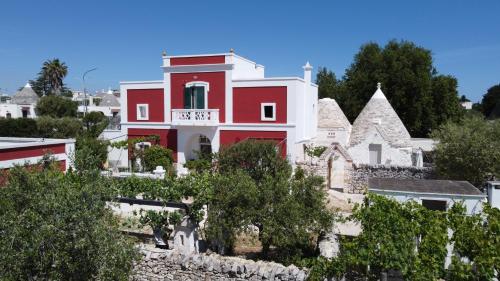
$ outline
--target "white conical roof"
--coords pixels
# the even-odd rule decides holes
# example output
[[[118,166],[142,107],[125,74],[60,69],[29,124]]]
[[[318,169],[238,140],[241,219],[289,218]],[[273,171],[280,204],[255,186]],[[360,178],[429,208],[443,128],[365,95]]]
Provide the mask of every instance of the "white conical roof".
[[[101,106],[118,107],[120,106],[120,103],[117,97],[116,97],[112,94],[107,94],[103,96],[99,104]]]
[[[350,147],[358,144],[364,140],[374,126],[379,130],[383,138],[392,145],[398,147],[409,147],[411,138],[409,133],[397,114],[392,107],[382,91],[379,83],[378,83],[376,92],[365,106],[354,122],[353,125],[350,140]]]
[[[350,123],[343,112],[335,100],[330,98],[324,98],[319,100],[318,105],[318,128],[344,128],[349,131],[351,127]]]
[[[22,89],[12,96],[11,103],[16,104],[26,104],[24,105],[32,104],[36,104],[39,99],[38,95],[34,91],[29,83],[27,83]]]

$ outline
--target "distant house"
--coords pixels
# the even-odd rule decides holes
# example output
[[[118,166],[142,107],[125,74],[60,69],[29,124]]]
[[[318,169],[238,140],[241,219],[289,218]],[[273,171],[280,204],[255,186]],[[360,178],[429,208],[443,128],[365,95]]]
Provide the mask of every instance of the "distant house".
[[[396,179],[398,178],[370,178],[368,192],[390,197],[400,202],[405,202],[411,200],[418,202],[429,209],[446,211],[457,202],[463,202],[467,209],[467,214],[476,214],[482,212],[482,205],[487,199],[485,195],[470,183],[466,181],[436,180]]]
[[[106,91],[92,95],[88,94],[86,95],[81,91],[73,91],[73,95],[72,100],[78,102],[78,110],[80,113],[89,112],[101,112],[106,116],[111,118],[119,115],[120,111],[120,102],[119,98],[113,90],[109,89]]]
[[[494,207],[500,209],[500,181],[489,181],[487,184],[487,189],[488,201],[492,207]]]
[[[9,118],[36,118],[35,108],[39,98],[28,82],[22,89],[12,96],[11,100],[5,99],[5,102],[0,103],[0,117]]]

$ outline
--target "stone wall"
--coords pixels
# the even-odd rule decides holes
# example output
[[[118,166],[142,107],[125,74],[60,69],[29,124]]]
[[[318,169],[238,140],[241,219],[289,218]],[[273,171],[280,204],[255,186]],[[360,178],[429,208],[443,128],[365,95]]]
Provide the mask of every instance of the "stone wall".
[[[390,166],[385,166],[381,165],[377,166],[362,165],[357,167],[355,166],[347,172],[349,173],[347,185],[347,191],[350,193],[361,193],[368,187],[368,178],[373,177],[388,178],[411,179],[433,179],[433,169],[429,167],[424,167],[420,168],[414,167]]]
[[[214,254],[201,254],[183,255],[173,250],[166,250],[142,247],[141,249],[142,259],[134,266],[134,273],[130,279],[134,281],[152,281],[177,280],[192,281],[201,280],[205,281],[212,280],[234,281],[247,280],[305,280],[307,276],[307,272],[298,268],[293,265],[286,267],[280,264],[269,262],[255,261],[234,257],[225,257]]]

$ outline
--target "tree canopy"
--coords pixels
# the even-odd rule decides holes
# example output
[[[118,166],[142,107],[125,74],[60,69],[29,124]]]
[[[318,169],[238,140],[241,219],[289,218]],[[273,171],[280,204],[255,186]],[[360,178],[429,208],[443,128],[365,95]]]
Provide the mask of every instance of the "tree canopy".
[[[493,86],[489,88],[487,92],[483,97],[481,103],[481,110],[485,117],[493,119],[496,118],[500,118],[500,84]]]
[[[437,130],[433,132],[432,137],[438,141],[434,154],[434,160],[437,173],[442,177],[457,180],[466,180],[478,187],[482,187],[486,180],[500,177],[500,120],[491,121],[487,121],[480,117],[475,115],[471,115],[459,122],[449,122],[443,125]]]
[[[45,61],[42,66],[37,78],[34,80],[29,81],[34,91],[40,96],[53,94],[58,95],[64,94],[65,92],[69,92],[69,90],[65,88],[63,81],[66,76],[68,72],[68,68],[66,64],[55,57],[55,59]]]
[[[37,115],[42,116],[48,116],[56,118],[69,117],[76,117],[77,115],[78,106],[77,103],[67,98],[59,96],[49,95],[51,96],[45,96],[39,99],[35,108]]]
[[[254,227],[259,230],[259,239],[262,245],[262,256],[267,259],[271,254],[272,246],[274,259],[284,262],[289,262],[294,258],[309,254],[314,251],[315,245],[310,241],[325,232],[333,225],[333,213],[326,208],[326,193],[323,188],[323,179],[315,176],[310,176],[299,170],[292,177],[290,164],[281,155],[274,142],[247,140],[223,149],[215,156],[216,173],[213,185],[213,190],[208,203],[208,210],[207,231],[209,239],[214,242],[219,252],[227,252],[231,250],[232,243],[236,234]]]
[[[29,171],[20,167],[11,169],[8,184],[5,188],[0,188],[0,252],[0,280],[127,280],[137,253],[132,242],[119,231],[118,223],[106,205],[106,200],[109,196],[109,189],[105,180],[99,177],[97,173],[87,174],[75,174],[71,172],[65,175],[49,165],[40,170],[36,169]]]
[[[376,43],[368,43],[362,46],[341,81],[334,83],[335,76],[324,68],[318,73],[317,80],[319,87],[319,96],[335,98],[351,123],[355,120],[374,92],[376,83],[381,82],[384,93],[412,136],[417,137],[427,136],[432,130],[446,120],[457,120],[463,113],[457,92],[457,82],[454,77],[447,75],[439,75],[434,67],[431,51],[407,41],[396,41],[392,40],[382,47]]]

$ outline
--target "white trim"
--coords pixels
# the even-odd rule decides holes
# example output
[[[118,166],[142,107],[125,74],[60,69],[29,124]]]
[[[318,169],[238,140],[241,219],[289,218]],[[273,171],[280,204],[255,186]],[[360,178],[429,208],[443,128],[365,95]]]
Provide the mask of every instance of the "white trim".
[[[42,160],[44,156],[34,156],[36,157],[32,157],[13,159],[0,161],[0,169],[6,169],[14,167],[15,165],[19,165],[23,166],[33,164],[35,164]],[[68,168],[69,160],[69,159],[66,153],[60,153],[58,154],[52,154],[51,157],[52,157],[57,161],[66,161],[66,169]]]
[[[42,147],[50,145],[65,144],[74,144],[76,139],[60,139],[30,138],[8,137],[0,137],[0,153],[4,149],[18,148],[25,147]],[[4,144],[1,142],[9,142],[12,144]]]
[[[261,121],[276,121],[276,103],[261,103]],[[272,106],[273,112],[273,116],[271,117],[266,117],[265,114],[265,110],[264,108],[268,106]]]
[[[163,80],[154,80],[150,81],[121,81],[118,83],[122,85],[139,84],[162,84],[163,82]]]
[[[149,104],[137,104],[136,107],[136,116],[137,120],[149,120]],[[141,116],[140,106],[141,107],[145,107],[146,109],[145,111],[146,115],[145,117]]]
[[[227,56],[232,54],[230,53],[217,53],[213,54],[203,54],[185,55],[176,55],[166,56],[164,57],[169,59],[172,58],[181,58],[198,57],[205,57],[222,56]]]

